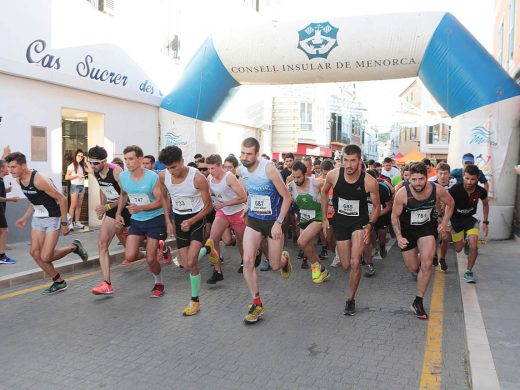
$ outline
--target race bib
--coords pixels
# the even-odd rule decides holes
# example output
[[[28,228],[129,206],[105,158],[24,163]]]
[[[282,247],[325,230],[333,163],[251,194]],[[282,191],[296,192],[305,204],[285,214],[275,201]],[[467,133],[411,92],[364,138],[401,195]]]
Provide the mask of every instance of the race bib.
[[[100,186],[100,188],[103,193],[107,199],[108,200],[114,200],[118,199],[119,195],[119,194],[116,190],[112,185],[108,186]]]
[[[413,210],[411,213],[411,220],[410,224],[413,225],[422,225],[430,221],[430,218],[432,210],[430,207],[430,209],[418,210]]]
[[[306,210],[300,209],[301,220],[310,221],[315,219],[316,215],[316,211],[314,210]]]
[[[251,209],[255,214],[262,215],[272,215],[271,202],[271,198],[267,195],[251,195]]]
[[[138,206],[146,205],[150,203],[151,203],[149,198],[147,194],[128,194],[129,199],[131,204],[140,205]]]
[[[359,200],[346,200],[342,198],[338,197],[338,213],[347,216],[359,216]]]
[[[187,197],[179,197],[174,199],[174,210],[180,213],[191,213],[193,210],[192,199]]]
[[[38,218],[49,217],[49,213],[47,209],[42,205],[34,205],[33,203],[34,212],[33,216]]]

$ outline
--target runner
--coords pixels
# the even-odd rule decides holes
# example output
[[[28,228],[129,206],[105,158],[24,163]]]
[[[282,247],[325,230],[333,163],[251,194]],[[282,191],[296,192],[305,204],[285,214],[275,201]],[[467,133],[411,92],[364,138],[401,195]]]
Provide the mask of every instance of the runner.
[[[6,202],[17,202],[19,199],[19,197],[6,197],[6,194],[11,191],[11,187],[6,189],[4,181],[4,177],[8,174],[8,169],[6,161],[0,158],[0,264],[15,264],[16,260],[11,258],[6,255],[7,240],[8,234],[8,226],[7,221],[5,216],[6,206]]]
[[[99,185],[100,191],[100,203],[95,209],[98,219],[102,221],[98,241],[100,267],[103,275],[103,281],[96,287],[91,290],[94,295],[109,295],[113,293],[113,288],[110,277],[110,261],[109,246],[115,234],[124,245],[126,241],[126,236],[122,233],[124,228],[130,226],[130,213],[125,207],[121,214],[124,220],[124,227],[120,229],[116,224],[116,214],[119,198],[121,191],[118,182],[120,173],[124,171],[115,164],[111,164],[107,162],[107,151],[102,147],[96,146],[88,150],[88,162]]]
[[[482,200],[483,210],[483,225],[482,229],[485,237],[488,233],[489,221],[489,202],[487,190],[477,184],[479,179],[479,168],[475,165],[468,165],[464,170],[463,179],[463,183],[459,183],[450,188],[449,191],[455,202],[455,210],[451,218],[452,238],[456,251],[459,252],[464,248],[464,235],[467,235],[466,247],[469,251],[467,258],[467,269],[464,275],[464,280],[469,283],[474,283],[476,282],[473,270],[478,254],[478,242],[479,232],[478,221],[474,216],[477,210],[478,200]]]
[[[335,213],[333,203],[333,188],[331,187],[328,194],[328,206],[326,215],[329,222],[327,232],[325,236],[325,241],[326,239],[328,249],[335,252],[335,256],[330,266],[333,267],[337,267],[340,263],[340,259],[339,257],[333,232],[333,217]],[[324,160],[321,165],[321,171],[324,179],[330,171],[334,169],[334,162],[331,160]]]
[[[223,275],[221,262],[219,258],[220,250],[219,243],[226,229],[230,227],[235,233],[239,251],[243,259],[243,248],[242,244],[244,231],[246,226],[243,219],[245,204],[247,200],[247,194],[235,175],[230,172],[225,172],[222,165],[222,158],[218,155],[211,155],[206,158],[206,162],[209,172],[208,180],[213,207],[216,211],[216,216],[211,228],[210,237],[205,243],[199,254],[199,261],[204,255],[209,254],[211,262],[215,268],[211,277],[206,283],[213,284],[224,279]]]
[[[322,260],[317,254],[315,248],[315,240],[319,235],[322,230],[322,214],[320,196],[320,191],[324,181],[323,179],[316,179],[313,177],[307,177],[307,165],[299,161],[293,164],[292,173],[293,180],[287,186],[294,202],[295,202],[300,211],[299,228],[301,229],[298,241],[298,246],[304,251],[306,258],[310,260],[311,266],[311,276],[314,283],[319,284],[330,279],[329,271],[325,267]]]
[[[475,165],[475,156],[471,153],[467,153],[463,155],[462,160],[463,168],[456,168],[451,171],[451,177],[456,179],[457,183],[463,183],[463,176],[465,167],[469,165]],[[489,183],[483,172],[479,169],[478,179],[478,183],[484,187],[489,192]]]
[[[395,195],[391,218],[398,245],[401,249],[405,264],[410,272],[418,272],[417,279],[416,297],[411,307],[417,318],[428,319],[428,315],[423,306],[423,299],[432,275],[432,264],[435,251],[437,234],[447,231],[449,219],[453,211],[453,200],[447,191],[442,186],[427,181],[427,168],[423,162],[410,164],[410,179]],[[439,200],[446,205],[445,212],[442,222],[438,225],[437,218],[436,205]]]
[[[436,170],[437,175],[431,178],[431,181],[435,183],[440,185],[447,190],[453,186],[457,181],[454,179],[450,179],[450,166],[446,163],[438,163]],[[448,269],[446,261],[446,256],[450,238],[449,231],[443,233],[440,237],[440,260],[438,260],[437,250],[434,256],[433,262],[433,266],[436,267],[440,262],[440,270],[445,273]],[[438,214],[440,220],[444,215],[445,206],[441,201],[438,205]]]
[[[327,175],[325,183],[322,188],[321,194],[322,214],[326,215],[328,206],[328,194],[331,187],[333,188],[333,205],[335,213],[333,219],[333,228],[340,259],[343,267],[347,270],[351,267],[349,279],[349,290],[344,315],[355,316],[355,295],[361,279],[361,258],[365,245],[368,241],[373,227],[380,213],[380,204],[377,180],[361,171],[361,149],[356,145],[346,145],[343,151],[343,166],[330,171]],[[370,193],[373,206],[372,212],[369,216],[366,193]],[[323,231],[326,236],[329,226],[328,219],[323,221]]]
[[[62,258],[70,253],[78,254],[84,263],[88,258],[88,254],[78,239],[73,240],[71,245],[60,248],[56,248],[60,233],[66,236],[69,232],[69,223],[67,216],[67,198],[58,191],[50,179],[40,172],[28,169],[25,155],[19,152],[14,152],[5,157],[10,173],[17,181],[30,204],[24,215],[16,222],[16,226],[21,229],[26,225],[28,219],[32,216],[31,246],[30,254],[38,265],[53,281],[51,286],[41,292],[44,296],[67,290],[67,283],[55,269],[52,262]]]
[[[198,265],[198,256],[205,240],[205,233],[206,217],[213,209],[210,196],[208,182],[206,178],[197,168],[185,166],[182,151],[178,146],[168,146],[159,153],[159,161],[165,165],[166,169],[160,172],[160,180],[168,190],[173,208],[173,215],[177,240],[177,244],[183,268],[190,273],[191,299],[183,311],[183,316],[192,316],[200,312],[200,282],[201,278]]]
[[[126,208],[131,215],[131,225],[128,231],[125,248],[125,258],[130,262],[137,260],[140,256],[139,247],[146,238],[146,260],[154,279],[154,285],[150,297],[155,298],[162,297],[164,293],[164,285],[161,273],[161,267],[156,258],[160,240],[165,240],[168,234],[173,234],[173,227],[167,212],[169,210],[166,195],[162,189],[156,173],[143,167],[143,151],[138,145],[130,145],[123,150],[124,158],[127,170],[120,173],[118,184],[122,191],[118,201],[115,219],[118,228],[122,228],[125,223],[123,213]]]
[[[282,277],[288,279],[292,271],[289,253],[283,250],[284,240],[282,229],[282,225],[291,203],[291,196],[274,165],[266,160],[259,158],[260,145],[256,139],[251,137],[243,140],[241,147],[241,155],[240,159],[243,165],[240,169],[240,175],[248,192],[248,219],[243,241],[244,249],[244,269],[243,274],[253,299],[253,303],[244,319],[247,324],[256,323],[264,313],[264,308],[260,296],[258,285],[258,275],[255,268],[255,259],[263,237],[268,237],[268,246],[270,265],[274,270],[280,269]]]
[[[387,182],[378,181],[379,195],[381,206],[380,214],[371,233],[371,237],[364,250],[365,270],[365,276],[370,277],[375,274],[375,268],[373,262],[372,248],[376,241],[376,238],[379,243],[379,252],[382,258],[385,258],[387,254],[386,249],[386,238],[388,227],[391,223],[390,218],[392,208],[392,204],[391,200],[394,193],[386,183]],[[369,214],[371,213],[373,208],[370,195],[367,198]],[[377,179],[377,171],[368,169],[366,173]]]

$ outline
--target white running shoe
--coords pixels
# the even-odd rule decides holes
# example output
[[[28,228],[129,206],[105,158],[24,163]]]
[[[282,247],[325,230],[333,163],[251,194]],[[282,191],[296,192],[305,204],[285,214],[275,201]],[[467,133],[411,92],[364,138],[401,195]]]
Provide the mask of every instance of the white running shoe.
[[[79,222],[75,222],[77,223],[74,223],[74,228],[83,229],[85,226]]]
[[[340,264],[340,260],[339,256],[335,256],[331,264],[329,265],[332,267],[338,267]]]

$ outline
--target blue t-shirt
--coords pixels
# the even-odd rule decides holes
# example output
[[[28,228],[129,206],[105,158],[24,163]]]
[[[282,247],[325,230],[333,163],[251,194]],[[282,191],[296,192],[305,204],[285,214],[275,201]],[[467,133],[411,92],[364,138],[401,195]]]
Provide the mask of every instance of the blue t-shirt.
[[[133,204],[142,205],[148,204],[156,200],[153,190],[158,179],[158,176],[155,172],[145,169],[145,175],[141,180],[136,181],[131,178],[131,171],[124,171],[120,173],[119,178],[124,191],[128,194],[129,199],[129,203]],[[165,213],[162,207],[154,210],[144,211],[131,215],[131,219],[139,221],[147,221]]]

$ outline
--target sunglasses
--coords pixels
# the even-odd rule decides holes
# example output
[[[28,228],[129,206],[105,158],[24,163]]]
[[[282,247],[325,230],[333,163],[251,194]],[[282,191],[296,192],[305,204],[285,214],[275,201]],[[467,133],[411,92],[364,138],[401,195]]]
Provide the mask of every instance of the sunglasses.
[[[95,166],[99,165],[99,164],[103,163],[104,159],[103,161],[93,161],[89,160],[90,165]]]

